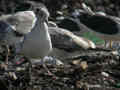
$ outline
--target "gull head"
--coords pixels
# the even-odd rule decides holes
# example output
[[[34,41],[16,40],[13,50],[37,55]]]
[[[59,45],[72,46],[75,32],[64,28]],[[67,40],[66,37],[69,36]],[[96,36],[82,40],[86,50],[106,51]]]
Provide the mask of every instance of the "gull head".
[[[36,6],[35,11],[37,18],[39,18],[41,22],[45,22],[48,23],[49,12],[48,11],[46,7],[37,7]]]
[[[37,17],[38,20],[39,18],[41,22],[48,21],[48,17],[50,16],[49,12],[45,5],[41,3],[30,2],[28,3],[31,3],[31,9],[33,10]]]

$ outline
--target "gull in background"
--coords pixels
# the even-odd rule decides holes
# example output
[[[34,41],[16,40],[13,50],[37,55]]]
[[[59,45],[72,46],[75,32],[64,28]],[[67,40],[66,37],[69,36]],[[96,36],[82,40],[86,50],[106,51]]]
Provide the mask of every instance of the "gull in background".
[[[2,41],[5,41],[7,48],[7,52],[8,52],[7,56],[8,56],[9,52],[9,46],[17,46],[15,45],[23,41],[25,35],[29,33],[30,31],[31,33],[31,31],[34,26],[36,21],[36,17],[33,11],[20,11],[22,12],[17,12],[14,14],[4,15],[0,16],[0,43],[2,43]],[[8,60],[6,59],[6,64],[8,64]],[[5,57],[7,58],[9,57]]]
[[[96,45],[91,41],[85,38],[78,36],[66,29],[61,28],[57,27],[49,27],[49,32],[52,38],[52,36],[56,37],[52,39],[53,43],[53,45],[56,44],[56,46],[54,46],[59,48],[60,45],[61,49],[63,46],[63,49],[66,45],[67,47],[68,48],[73,47],[74,45],[75,44],[84,49],[91,49],[89,48],[95,49],[96,47]],[[68,39],[67,40],[68,40],[67,42],[65,37],[66,37],[66,36],[70,38]],[[60,39],[61,36],[62,39]],[[69,41],[70,40],[72,41]],[[72,46],[71,45],[72,43]]]
[[[85,15],[85,12],[82,16],[82,14],[78,16],[79,20],[79,22],[83,23],[85,25],[89,28],[90,28],[91,33],[92,32],[97,36],[101,38],[106,41],[110,41],[110,48],[112,48],[112,41],[120,41],[120,18],[113,16],[108,15],[102,12],[94,12],[87,6],[83,3],[83,4],[82,6],[86,13]]]
[[[110,41],[110,47],[111,49],[112,47],[112,43],[111,41],[120,41],[120,23],[119,19],[116,18],[108,15],[94,14],[96,15],[91,16],[87,14],[83,14],[83,15],[78,16],[78,22],[82,23],[83,24],[88,27],[90,32],[92,32],[97,36],[101,38],[106,41]]]
[[[60,26],[60,27],[68,29],[74,32],[77,31],[78,31],[82,34],[86,32],[91,32],[102,39],[106,41],[110,41],[110,48],[112,47],[112,43],[111,41],[120,41],[120,37],[119,39],[120,33],[120,18],[113,16],[108,15],[102,12],[94,12],[89,8],[91,7],[89,7],[83,3],[82,5],[83,9],[84,10],[76,9],[74,13],[76,14],[70,14],[73,16],[66,17],[62,20],[58,22],[58,26]],[[77,15],[76,13],[77,11]]]

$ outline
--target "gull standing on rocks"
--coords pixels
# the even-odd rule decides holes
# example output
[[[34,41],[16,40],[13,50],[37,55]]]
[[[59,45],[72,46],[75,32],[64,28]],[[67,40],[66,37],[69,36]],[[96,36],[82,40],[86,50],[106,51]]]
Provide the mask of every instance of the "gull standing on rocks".
[[[47,9],[43,4],[39,4],[38,7],[36,4],[34,8],[35,10],[35,12],[37,19],[35,26],[32,30],[31,32],[26,35],[22,44],[23,45],[19,45],[21,46],[20,51],[18,51],[19,54],[23,54],[25,56],[29,59],[32,60],[36,60],[41,59],[43,63],[42,64],[43,66],[47,71],[49,75],[53,75],[48,69],[44,63],[43,61],[45,56],[47,56],[52,49],[52,45],[50,36],[48,30],[48,21],[49,13]]]

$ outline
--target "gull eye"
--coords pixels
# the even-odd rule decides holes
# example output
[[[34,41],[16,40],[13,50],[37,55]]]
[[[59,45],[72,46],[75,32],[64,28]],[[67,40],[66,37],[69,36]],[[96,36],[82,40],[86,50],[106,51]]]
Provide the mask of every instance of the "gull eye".
[[[36,6],[35,11],[36,13],[40,13],[41,11],[41,9],[37,7]]]
[[[36,12],[40,12],[40,9],[38,8],[36,8]]]
[[[23,37],[24,35],[16,31],[14,31],[14,35],[17,37]]]
[[[41,17],[43,17],[43,14],[40,8],[35,8],[35,12]]]

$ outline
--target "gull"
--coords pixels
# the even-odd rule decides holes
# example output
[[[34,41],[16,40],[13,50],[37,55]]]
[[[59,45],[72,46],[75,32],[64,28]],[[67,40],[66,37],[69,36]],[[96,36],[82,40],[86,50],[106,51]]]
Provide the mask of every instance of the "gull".
[[[119,39],[120,35],[120,21],[119,21],[120,19],[107,15],[100,15],[96,14],[92,16],[91,16],[87,14],[86,15],[84,14],[78,17],[78,21],[88,27],[90,32],[92,32],[97,36],[103,39],[103,40],[110,41],[120,41],[120,37]],[[110,44],[110,47],[112,47],[112,44]]]
[[[73,48],[71,47],[76,48],[74,46],[78,47],[76,46],[78,46],[84,49],[89,49],[90,48],[95,49],[96,48],[95,44],[91,41],[87,39],[76,35],[70,31],[66,29],[57,27],[49,27],[49,32],[51,36],[52,42],[54,46],[54,47],[67,48],[65,49],[69,48]]]
[[[106,41],[110,41],[110,48],[112,48],[112,41],[120,41],[119,37],[120,35],[120,18],[113,16],[108,15],[102,12],[93,12],[89,7],[84,4],[82,6],[85,11],[87,14],[83,13],[85,14],[78,16],[80,22],[87,26],[89,29],[90,27],[90,31],[92,32],[97,36],[101,38]]]
[[[91,49],[95,49],[96,47],[96,46],[92,41],[87,39],[83,37],[81,37],[78,35],[77,35],[70,31],[70,30],[58,27],[49,27],[49,29],[48,27],[51,38],[53,48],[52,53],[51,51],[49,55],[52,56],[53,56],[61,60],[64,60],[64,56],[66,58],[67,56],[71,56],[71,57],[75,55],[75,56],[81,54],[81,49],[82,51],[85,50],[85,51]]]
[[[25,36],[25,37],[22,43],[18,45],[21,47],[16,49],[16,53],[26,56],[28,59],[33,60],[37,60],[41,59],[41,61],[44,61],[44,58],[46,56],[50,53],[51,50],[52,52],[52,45],[50,36],[48,30],[48,21],[49,13],[47,9],[44,5],[40,4],[40,5],[37,6],[37,5],[33,8],[37,18],[36,23],[34,27],[31,32],[26,35]],[[44,62],[42,64],[43,66],[47,71],[49,75],[53,75],[48,69],[44,63]]]
[[[8,54],[6,55],[8,56],[9,52],[9,46],[14,46],[20,42],[22,42],[24,38],[24,36],[30,32],[31,32],[31,30],[34,26],[36,21],[36,17],[33,11],[19,11],[21,12],[17,12],[14,14],[4,15],[0,16],[0,28],[1,26],[0,31],[0,42],[1,44],[3,40],[4,41],[7,47],[6,46]],[[6,65],[8,62],[8,61],[6,58]],[[9,58],[7,57],[5,57],[7,58]]]
[[[60,23],[58,23],[58,27],[59,26],[63,28],[69,29],[71,26],[71,29],[69,30],[73,31],[73,30],[81,32],[81,34],[87,32],[91,32],[102,39],[106,41],[118,41],[120,40],[119,35],[120,37],[120,18],[113,16],[108,15],[103,13],[98,13],[96,12],[92,14],[92,13],[86,10],[87,11],[82,11],[81,13],[78,9],[78,11],[80,14],[75,15],[77,16],[68,17],[60,21]],[[110,48],[112,47],[112,43],[110,43]],[[74,28],[76,29],[73,29]]]

